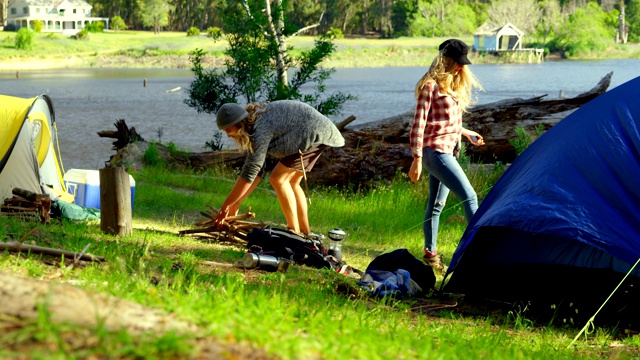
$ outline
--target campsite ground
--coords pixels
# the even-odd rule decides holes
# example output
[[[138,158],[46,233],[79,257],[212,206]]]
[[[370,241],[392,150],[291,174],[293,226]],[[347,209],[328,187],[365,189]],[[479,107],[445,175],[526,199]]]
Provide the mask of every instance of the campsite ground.
[[[28,244],[80,252],[89,243],[89,253],[107,258],[103,263],[80,262],[35,254],[1,253],[0,258],[1,280],[0,300],[4,304],[21,304],[17,312],[7,314],[8,305],[0,317],[0,358],[239,358],[328,359],[453,358],[526,359],[573,358],[633,358],[640,355],[640,339],[624,329],[598,328],[570,346],[579,329],[569,317],[538,324],[524,305],[504,309],[475,306],[454,295],[441,298],[376,299],[356,284],[356,279],[330,271],[292,265],[286,273],[242,270],[219,264],[233,264],[247,251],[242,246],[190,236],[180,237],[177,233],[204,219],[202,212],[219,205],[234,183],[235,174],[219,168],[201,172],[158,165],[131,171],[136,181],[133,235],[118,238],[101,233],[98,222],[55,222],[47,225],[0,216],[0,240],[20,240]],[[348,192],[333,188],[313,188],[310,218],[314,232],[325,233],[338,224],[348,233],[344,249],[346,262],[362,270],[375,256],[390,248],[403,247],[419,257],[425,180],[414,187],[403,174],[392,182],[368,191]],[[278,225],[284,221],[269,184],[262,184],[247,202],[256,216],[255,220]],[[453,202],[443,215],[441,251],[449,259],[464,228],[461,207]],[[485,189],[500,174],[471,171],[470,176],[475,188]],[[30,289],[39,289],[37,281],[58,285],[39,293],[48,295],[37,300]],[[145,158],[162,165],[168,161],[152,151],[145,151]],[[6,289],[11,279],[18,279],[15,289]],[[103,317],[93,315],[103,309]],[[148,324],[147,332],[138,331]],[[129,163],[140,165],[138,159]]]

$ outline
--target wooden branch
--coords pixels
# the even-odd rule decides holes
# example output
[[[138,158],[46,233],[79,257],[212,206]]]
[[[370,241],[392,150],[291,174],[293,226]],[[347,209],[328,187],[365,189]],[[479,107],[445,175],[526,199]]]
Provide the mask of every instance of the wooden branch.
[[[207,227],[194,229],[188,229],[179,231],[180,236],[181,235],[190,234],[202,233],[219,232],[219,229],[215,226],[211,226]]]
[[[288,37],[286,40],[288,40],[292,38],[297,35],[307,31],[308,30],[320,26],[321,22],[325,12],[323,11],[321,14],[319,19],[317,23],[304,27],[300,29],[296,32]]]
[[[250,207],[247,213],[225,218],[220,226],[214,225],[215,214],[219,211],[209,205],[210,213],[202,212],[200,213],[207,218],[194,224],[199,227],[195,229],[189,229],[178,231],[179,235],[196,234],[204,234],[209,236],[200,236],[205,238],[234,243],[242,245],[246,245],[247,241],[246,237],[249,231],[255,227],[264,227],[264,222],[256,223],[245,220],[255,217],[255,213],[250,212]]]
[[[339,129],[338,130],[342,131],[346,126],[355,120],[356,120],[356,116],[352,115],[342,121],[338,124],[335,126]]]
[[[217,267],[231,267],[235,266],[233,264],[216,262],[212,261],[203,260],[198,263],[205,265]]]
[[[23,244],[19,242],[13,241],[9,242],[0,242],[0,250],[6,250],[14,252],[26,252],[57,256],[64,256],[68,258],[73,259],[77,257],[79,260],[100,262],[105,261],[105,257],[97,256],[90,254],[85,254],[58,249]]]
[[[36,233],[38,229],[36,228],[34,228],[31,230],[21,238],[19,242],[22,243],[29,237],[35,233]]]

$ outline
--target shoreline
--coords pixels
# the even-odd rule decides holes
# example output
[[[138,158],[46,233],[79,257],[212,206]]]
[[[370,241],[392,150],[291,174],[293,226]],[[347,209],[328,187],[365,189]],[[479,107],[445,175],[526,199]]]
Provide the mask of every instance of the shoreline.
[[[115,53],[109,50],[104,50],[100,52],[90,52],[56,55],[0,56],[0,72],[40,71],[66,69],[70,70],[75,69],[191,69],[190,52],[185,50],[178,53],[160,50],[151,52],[134,50]],[[429,47],[398,47],[368,46],[357,47],[340,45],[332,56],[322,64],[327,68],[372,68],[395,67],[428,67],[436,51]],[[630,44],[623,51],[607,52],[591,56],[587,55],[579,57],[567,59],[556,53],[548,54],[542,61],[570,61],[593,60],[636,59],[640,57],[640,44]],[[474,53],[469,57],[474,65],[488,64],[528,63],[511,61],[505,58]],[[218,54],[210,53],[203,57],[203,65],[209,69],[224,67],[224,56]]]

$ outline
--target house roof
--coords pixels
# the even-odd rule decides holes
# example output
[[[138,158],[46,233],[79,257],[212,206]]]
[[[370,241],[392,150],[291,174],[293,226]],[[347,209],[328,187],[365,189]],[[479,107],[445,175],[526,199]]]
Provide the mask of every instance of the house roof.
[[[501,33],[513,33],[513,35],[522,36],[524,35],[524,32],[517,28],[516,26],[509,22],[508,22],[501,26],[497,26],[493,24],[485,23],[483,24],[477,29],[473,32],[473,35],[477,35],[479,36],[484,35],[488,35],[492,36]]]
[[[34,6],[50,6],[55,8],[82,7],[92,7],[87,1],[83,0],[26,0],[27,5]]]

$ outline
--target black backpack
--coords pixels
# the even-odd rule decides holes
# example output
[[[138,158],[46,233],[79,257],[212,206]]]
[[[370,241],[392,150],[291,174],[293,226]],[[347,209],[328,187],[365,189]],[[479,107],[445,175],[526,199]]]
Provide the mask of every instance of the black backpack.
[[[405,248],[400,248],[383,253],[374,258],[368,266],[366,270],[377,270],[390,271],[392,272],[398,269],[403,269],[409,272],[412,279],[426,292],[434,288],[436,281],[436,277],[432,268],[419,260],[415,257]]]
[[[263,228],[255,227],[247,235],[247,247],[249,251],[254,253],[268,255],[289,260],[301,265],[306,265],[312,267],[333,269],[338,263],[327,256],[327,253],[321,241],[302,237],[295,233],[282,229],[267,227]]]

